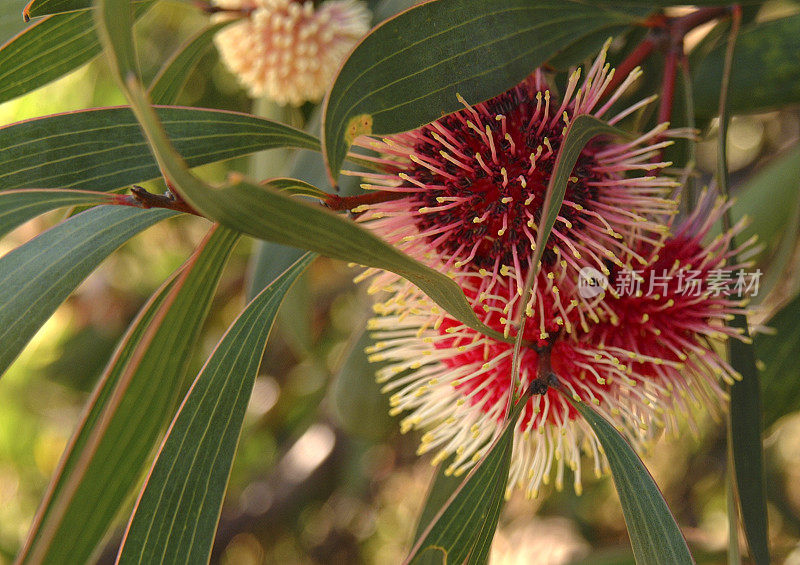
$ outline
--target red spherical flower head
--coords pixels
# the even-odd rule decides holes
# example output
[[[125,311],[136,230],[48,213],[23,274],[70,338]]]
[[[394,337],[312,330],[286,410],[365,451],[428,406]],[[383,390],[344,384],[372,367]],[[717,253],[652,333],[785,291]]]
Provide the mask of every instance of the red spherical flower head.
[[[572,469],[576,492],[580,492],[582,451],[590,454],[596,475],[606,468],[605,457],[590,426],[574,411],[567,398],[590,403],[640,450],[660,426],[678,428],[678,413],[692,414],[692,402],[705,408],[718,406],[724,394],[718,380],[731,382],[737,375],[715,350],[714,341],[730,336],[741,337],[738,331],[724,325],[733,314],[742,313],[746,299],[736,287],[750,262],[730,259],[752,254],[752,240],[733,250],[730,242],[743,226],[743,222],[709,242],[703,242],[727,206],[707,200],[662,243],[639,242],[635,252],[648,263],[634,273],[639,284],[632,293],[620,286],[617,293],[604,295],[600,321],[582,326],[579,307],[562,313],[552,291],[556,285],[577,292],[565,275],[555,279],[540,273],[538,283],[545,291],[527,318],[523,336],[529,346],[522,349],[518,393],[527,388],[534,392],[517,424],[509,488],[520,486],[532,497],[554,477],[557,489],[563,485],[567,468]],[[513,345],[484,335],[441,313],[421,291],[404,289],[401,300],[389,301],[378,307],[380,315],[369,323],[377,341],[370,349],[371,360],[387,363],[377,374],[391,398],[394,413],[407,412],[400,429],[425,428],[419,452],[435,451],[434,464],[451,458],[445,472],[461,474],[481,458],[501,426],[507,410],[512,367]],[[495,330],[505,327],[503,310],[490,308],[482,319]],[[463,276],[465,294],[471,298],[480,287],[481,275]],[[610,283],[620,285],[625,272],[621,267],[612,274]],[[689,277],[700,280],[700,286],[685,293]],[[564,331],[572,323],[573,332]]]
[[[507,409],[512,370],[513,344],[488,337],[445,315],[420,291],[406,290],[401,300],[384,302],[378,310],[381,315],[369,322],[376,342],[369,350],[371,361],[386,363],[376,376],[390,395],[393,415],[407,411],[400,430],[425,429],[419,452],[435,451],[434,465],[451,457],[445,472],[460,475],[482,457],[501,426]],[[578,341],[579,326],[569,335],[564,329],[565,323],[575,323],[578,309],[562,314],[552,292],[555,284],[566,283],[540,274],[540,285],[547,291],[526,320],[524,337],[528,345],[521,351],[519,393],[530,386],[533,393],[516,427],[509,489],[520,485],[531,498],[554,477],[557,489],[563,486],[567,467],[573,470],[575,490],[581,491],[581,450],[592,453],[595,473],[600,475],[605,464],[601,449],[587,422],[577,417],[566,396],[550,386],[561,388],[576,398],[594,404],[625,429],[635,443],[641,440],[629,397],[640,390],[626,391],[619,403],[620,386],[636,384],[628,372],[628,352],[611,345],[601,348]],[[503,311],[489,310],[482,320],[489,326],[500,331],[505,325]],[[467,297],[476,291],[465,277]],[[549,337],[541,340],[543,327]]]
[[[480,273],[484,278],[474,295],[479,302],[491,295],[501,278],[510,295],[521,294],[538,231],[546,189],[568,125],[579,115],[588,114],[603,119],[617,99],[640,74],[637,68],[606,100],[601,100],[614,73],[605,62],[605,48],[580,82],[580,69],[571,75],[560,100],[548,87],[540,70],[514,88],[486,102],[470,106],[413,131],[374,141],[362,139],[358,143],[380,154],[370,160],[384,172],[362,175],[369,181],[363,188],[390,192],[387,201],[356,208],[360,221],[411,255],[425,261],[439,270]],[[636,240],[659,241],[667,220],[675,211],[675,202],[666,197],[675,184],[674,180],[658,173],[670,163],[651,161],[669,141],[658,141],[667,127],[663,124],[635,140],[623,143],[606,138],[595,139],[583,150],[569,180],[564,202],[542,257],[544,273],[572,272],[574,280],[581,268],[590,266],[607,275],[613,265],[622,266],[622,258],[638,258],[630,242]],[[649,102],[649,97],[608,119],[612,125]],[[391,281],[385,276],[376,281],[376,289]]]
[[[725,325],[737,314],[743,314],[750,295],[757,291],[759,271],[752,271],[753,262],[748,259],[760,249],[754,246],[755,236],[734,249],[731,241],[744,227],[746,219],[708,242],[710,232],[731,204],[705,196],[694,211],[658,249],[640,242],[637,252],[649,259],[645,268],[634,271],[616,269],[609,282],[618,291],[605,300],[607,311],[603,314],[601,323],[594,325],[586,339],[600,348],[610,346],[631,351],[631,369],[637,381],[655,401],[656,411],[642,406],[643,421],[656,420],[658,424],[677,431],[677,414],[684,413],[692,425],[692,406],[714,412],[726,397],[720,381],[730,384],[741,376],[720,356],[721,342],[730,337],[743,339],[741,330]]]

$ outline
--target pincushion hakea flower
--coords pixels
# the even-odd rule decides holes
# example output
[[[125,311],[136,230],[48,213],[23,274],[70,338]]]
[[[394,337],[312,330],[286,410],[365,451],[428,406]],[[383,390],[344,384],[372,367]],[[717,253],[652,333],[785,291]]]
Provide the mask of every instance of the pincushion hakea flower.
[[[353,0],[329,0],[315,8],[313,1],[281,0],[213,0],[214,4],[222,9],[246,14],[244,20],[230,24],[214,37],[222,59],[254,98],[266,96],[281,104],[299,105],[307,101],[318,101],[322,98],[343,58],[369,28],[370,15],[363,3]],[[224,12],[215,16],[218,21],[233,16]]]
[[[502,291],[507,296],[503,307],[510,312],[521,294],[537,234],[545,192],[568,124],[581,114],[603,117],[641,72],[636,68],[601,105],[600,101],[615,72],[605,62],[606,46],[580,82],[580,69],[571,75],[561,102],[550,92],[540,70],[515,88],[488,101],[451,114],[411,132],[360,144],[381,154],[370,159],[386,172],[360,175],[371,181],[362,187],[391,194],[387,201],[358,208],[359,220],[405,252],[437,268],[459,272],[479,272],[483,277],[474,292],[479,303]],[[619,143],[606,139],[594,140],[582,151],[569,182],[562,207],[542,258],[544,272],[552,275],[566,270],[574,281],[580,269],[589,266],[608,276],[612,265],[623,266],[622,258],[644,262],[629,245],[633,240],[660,241],[667,220],[676,210],[676,203],[667,196],[676,185],[674,179],[657,174],[671,163],[651,161],[670,141],[657,141],[665,133],[666,123],[630,142]],[[558,310],[574,308],[579,301],[589,317],[595,320],[594,305],[577,296],[558,306]],[[612,125],[653,99],[647,98],[607,120]],[[380,289],[393,281],[391,274],[376,277],[371,289]],[[542,288],[538,286],[527,308],[542,298]],[[512,319],[506,316],[505,333],[509,333]],[[566,296],[556,283],[554,291]]]
[[[640,448],[661,425],[674,429],[678,413],[690,414],[691,403],[718,405],[725,394],[718,380],[731,381],[737,375],[714,350],[713,342],[739,333],[724,326],[724,321],[742,310],[743,302],[718,289],[685,296],[679,271],[688,270],[701,278],[715,274],[730,277],[748,264],[727,264],[739,250],[727,250],[740,225],[704,246],[709,229],[726,208],[705,198],[694,214],[669,235],[678,203],[668,195],[677,184],[661,172],[669,163],[653,162],[669,141],[659,141],[667,132],[664,124],[628,143],[602,139],[591,141],[579,157],[529,298],[522,297],[546,190],[567,125],[581,113],[602,117],[639,73],[635,71],[600,105],[613,72],[605,63],[604,48],[579,88],[579,72],[572,73],[561,102],[547,90],[540,70],[517,87],[489,101],[466,108],[412,132],[361,145],[379,151],[371,160],[384,171],[367,175],[367,188],[385,191],[383,197],[354,209],[359,221],[411,255],[456,280],[484,324],[513,338],[523,307],[525,320],[518,389],[534,392],[517,424],[509,488],[520,485],[530,497],[553,478],[560,489],[568,467],[574,471],[575,490],[581,491],[581,452],[589,452],[597,475],[607,466],[602,450],[589,425],[578,416],[563,393],[592,405]],[[419,452],[435,451],[434,464],[448,460],[446,473],[462,474],[483,456],[501,425],[509,403],[514,345],[482,334],[449,317],[418,289],[390,273],[368,269],[358,278],[371,279],[370,292],[387,291],[390,298],[374,306],[377,316],[369,324],[376,342],[368,351],[371,360],[385,363],[376,376],[390,394],[393,413],[407,412],[401,430],[425,429]],[[608,279],[607,291],[588,295],[580,289],[579,274],[589,267]],[[640,283],[657,275],[676,279],[658,286],[659,292],[624,292],[625,277]],[[643,100],[608,121],[615,123],[650,100]]]
[[[676,430],[679,412],[692,422],[692,403],[713,411],[726,396],[718,381],[732,382],[738,375],[715,351],[714,342],[740,334],[723,323],[734,314],[743,312],[744,300],[713,288],[700,289],[698,294],[684,292],[680,271],[696,273],[705,280],[714,272],[732,281],[749,263],[728,264],[730,258],[751,246],[751,240],[736,250],[729,250],[731,238],[743,228],[742,223],[705,246],[702,241],[726,207],[719,202],[711,211],[704,205],[661,245],[641,240],[633,251],[647,263],[636,272],[637,280],[653,280],[652,273],[666,278],[658,293],[638,292],[631,295],[606,293],[603,299],[608,309],[598,323],[566,333],[555,320],[554,299],[539,302],[526,322],[524,338],[538,346],[522,349],[519,388],[530,387],[535,391],[517,425],[509,487],[521,486],[531,498],[554,476],[557,489],[562,487],[567,467],[573,470],[575,491],[581,491],[581,451],[590,453],[596,475],[605,469],[605,457],[589,425],[578,416],[558,387],[580,401],[588,402],[641,450],[659,426]],[[410,412],[402,421],[401,430],[426,429],[419,452],[435,451],[434,464],[453,456],[445,471],[461,474],[482,457],[500,427],[507,408],[514,345],[482,335],[442,313],[423,293],[404,285],[401,300],[391,300],[377,306],[378,316],[369,323],[377,341],[369,350],[371,360],[387,363],[378,373],[378,379],[391,394],[392,413]],[[497,311],[491,310],[484,321],[494,329],[502,326]],[[540,273],[540,283],[552,290],[555,280]],[[542,323],[552,331],[546,340],[537,339]],[[619,281],[625,269],[615,268],[611,275],[612,284]],[[475,290],[468,282],[464,289],[469,297]]]

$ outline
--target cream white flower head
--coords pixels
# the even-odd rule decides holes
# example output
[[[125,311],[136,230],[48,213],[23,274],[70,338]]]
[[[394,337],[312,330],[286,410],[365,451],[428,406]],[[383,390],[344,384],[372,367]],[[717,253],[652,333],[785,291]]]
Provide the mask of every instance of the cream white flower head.
[[[354,0],[333,0],[325,2],[315,9],[312,1],[278,0],[213,0],[216,7],[246,13],[244,19],[230,25],[217,34],[215,41],[224,63],[236,76],[252,97],[268,97],[280,104],[300,105],[307,101],[317,102],[322,98],[343,58],[355,44],[369,29],[370,13],[363,4]],[[214,16],[218,20],[234,17],[230,14],[221,13]]]

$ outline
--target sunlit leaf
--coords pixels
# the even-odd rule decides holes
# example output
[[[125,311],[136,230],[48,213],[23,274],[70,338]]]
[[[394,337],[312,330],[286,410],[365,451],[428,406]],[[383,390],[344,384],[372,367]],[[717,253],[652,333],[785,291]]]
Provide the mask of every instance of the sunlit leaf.
[[[221,275],[239,235],[216,226],[185,266],[161,299],[149,305],[130,328],[117,353],[110,362],[89,404],[81,426],[73,439],[41,509],[23,556],[24,563],[83,563],[89,561],[145,471],[159,440],[187,386],[186,371]]]
[[[101,206],[82,213],[69,219],[10,252],[0,259],[0,371],[2,375],[33,335],[76,287],[111,253],[133,236],[151,225],[171,216],[174,212],[162,210],[143,210],[129,207]]]
[[[286,185],[282,183],[280,191],[268,184],[254,185],[236,177],[230,185],[214,188],[204,184],[186,170],[155,123],[155,117],[143,98],[139,98],[138,106],[145,130],[152,138],[152,143],[163,170],[175,187],[192,206],[208,217],[237,230],[259,238],[314,251],[334,258],[392,271],[410,280],[449,313],[469,326],[504,341],[502,334],[483,325],[472,310],[459,286],[448,277],[421,264],[349,220],[317,205],[306,203],[285,194]]]
[[[413,129],[461,108],[457,93],[471,103],[483,101],[512,87],[555,54],[597,30],[635,21],[630,14],[593,4],[568,0],[531,2],[527,0],[440,0],[419,5],[387,21],[375,29],[361,42],[342,67],[325,103],[323,138],[329,171],[336,178],[350,143],[360,134],[387,134]]]
[[[50,190],[31,190],[0,191],[0,237],[5,235],[16,227],[41,214],[59,208],[64,207],[110,203],[112,196],[100,193],[84,191]]]
[[[580,402],[573,402],[574,407],[593,429],[607,457],[616,489],[619,496],[636,560],[639,565],[669,565],[690,564],[694,562],[681,532],[660,491],[649,473],[630,445],[611,424],[601,417],[587,404]]]
[[[15,37],[0,48],[0,102],[6,101],[36,89],[62,76],[86,63],[99,54],[102,49],[94,29],[92,14],[87,11],[50,16],[26,28],[25,32]],[[137,6],[135,18],[142,15],[150,8],[150,3]]]
[[[135,116],[128,108],[103,108],[40,118],[0,128],[0,190],[24,188],[66,188],[106,191],[157,178],[161,175]],[[319,142],[312,136],[289,126],[241,113],[173,107],[159,107],[156,112],[168,135],[189,166],[196,166],[278,147],[294,147],[319,150]]]
[[[144,486],[125,535],[119,558],[120,564],[164,562],[204,563],[208,561],[224,495],[243,420],[265,344],[282,298],[296,278],[315,257],[307,254],[271,285],[259,294],[231,325],[193,384],[170,428]]]

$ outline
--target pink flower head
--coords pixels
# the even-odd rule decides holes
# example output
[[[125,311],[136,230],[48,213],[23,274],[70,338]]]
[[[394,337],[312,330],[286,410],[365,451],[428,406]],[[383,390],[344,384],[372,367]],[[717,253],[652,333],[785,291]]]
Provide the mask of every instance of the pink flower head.
[[[369,181],[363,188],[388,192],[386,201],[357,208],[359,220],[406,252],[440,269],[481,274],[475,297],[480,302],[501,287],[506,287],[507,301],[520,294],[536,241],[545,193],[568,124],[581,114],[605,117],[616,100],[640,74],[637,68],[605,101],[600,101],[614,73],[605,62],[605,48],[580,82],[580,69],[571,75],[560,100],[548,87],[540,70],[514,88],[486,102],[470,106],[413,131],[392,136],[380,141],[360,141],[362,146],[379,152],[372,160],[383,172],[361,175]],[[677,205],[667,197],[676,184],[672,178],[657,174],[670,163],[651,161],[669,141],[657,141],[666,128],[665,123],[633,141],[622,143],[603,137],[592,141],[581,153],[567,187],[565,199],[542,258],[544,273],[568,272],[572,281],[583,267],[591,267],[609,276],[611,266],[623,266],[623,260],[645,261],[629,244],[635,240],[659,241]],[[652,99],[645,99],[607,120],[612,125]],[[375,286],[385,285],[388,279],[382,277]]]
[[[582,451],[590,454],[596,475],[606,467],[605,457],[589,425],[579,417],[563,393],[589,404],[609,420],[635,445],[641,448],[660,426],[676,429],[678,412],[691,416],[691,403],[713,408],[725,397],[719,381],[732,382],[737,376],[715,350],[714,342],[740,334],[723,323],[734,314],[743,312],[743,299],[732,291],[740,272],[751,264],[728,262],[751,246],[751,240],[735,250],[728,249],[733,235],[741,230],[742,224],[704,244],[708,232],[727,206],[719,202],[710,209],[707,199],[662,245],[642,240],[633,252],[647,261],[637,274],[646,281],[652,272],[672,277],[656,295],[648,292],[604,294],[600,320],[581,325],[579,307],[562,313],[552,292],[556,285],[568,288],[567,280],[541,273],[537,279],[543,291],[526,321],[523,337],[530,346],[522,348],[519,388],[535,391],[517,424],[509,488],[520,486],[528,496],[536,496],[541,486],[554,478],[557,489],[563,485],[567,468],[573,471],[575,491],[581,491]],[[501,425],[507,409],[514,345],[485,336],[442,313],[425,295],[410,285],[404,285],[388,300],[376,306],[377,317],[369,322],[376,342],[369,350],[371,360],[387,363],[376,375],[390,394],[393,413],[407,413],[401,424],[401,430],[424,429],[419,453],[434,451],[434,464],[450,459],[445,472],[461,474],[482,457]],[[681,287],[680,268],[699,272],[705,283],[697,295],[685,295]],[[483,312],[483,322],[496,329],[504,328],[504,312],[498,307]],[[467,297],[474,296],[478,274],[461,276]],[[731,282],[726,291],[708,285],[712,273]],[[615,268],[610,281],[615,284],[623,268]],[[564,331],[569,320],[574,326],[571,332]],[[541,339],[543,326],[549,336]]]
[[[300,105],[307,101],[319,101],[327,89],[341,61],[355,44],[369,29],[370,14],[363,4],[354,0],[332,0],[324,2],[316,9],[312,0],[212,0],[215,5],[231,12],[245,13],[244,20],[230,24],[218,33],[215,40],[223,61],[247,89],[252,97],[266,96],[280,104]],[[214,17],[221,19],[232,17],[224,12]]]
[[[568,399],[590,403],[636,446],[642,446],[661,425],[675,429],[677,412],[689,413],[692,403],[718,406],[725,393],[719,383],[737,376],[715,350],[714,342],[738,334],[723,323],[745,306],[742,297],[708,283],[714,278],[732,281],[750,264],[730,261],[745,248],[728,250],[741,225],[707,243],[710,229],[727,207],[704,198],[694,213],[671,232],[678,202],[669,196],[677,183],[661,172],[670,163],[658,162],[665,124],[627,143],[601,137],[590,142],[578,159],[530,296],[522,297],[548,182],[568,124],[582,113],[602,117],[639,73],[634,71],[607,100],[602,100],[612,75],[602,51],[580,84],[579,71],[572,74],[560,100],[548,90],[540,70],[510,91],[410,132],[371,142],[361,140],[361,147],[378,150],[370,159],[382,172],[366,174],[366,188],[385,192],[354,210],[358,220],[406,252],[456,280],[483,323],[510,338],[517,335],[517,320],[525,313],[517,392],[532,391],[516,429],[509,487],[519,486],[531,497],[552,479],[560,489],[570,468],[579,493],[583,452],[589,452],[596,475],[603,471],[607,462],[593,431],[574,409]],[[376,375],[390,396],[393,414],[405,413],[401,430],[424,429],[419,452],[435,452],[433,463],[447,462],[446,473],[462,474],[484,455],[505,417],[512,385],[513,341],[491,338],[452,319],[414,286],[389,273],[367,269],[360,278],[371,278],[370,292],[387,291],[390,298],[375,305],[376,316],[369,325],[377,342],[368,350],[371,360],[386,363]],[[608,292],[584,294],[579,278],[588,269],[606,280]],[[705,281],[697,295],[683,293],[684,270]],[[610,118],[612,124],[649,101],[645,100]],[[626,276],[636,288],[628,293]]]

